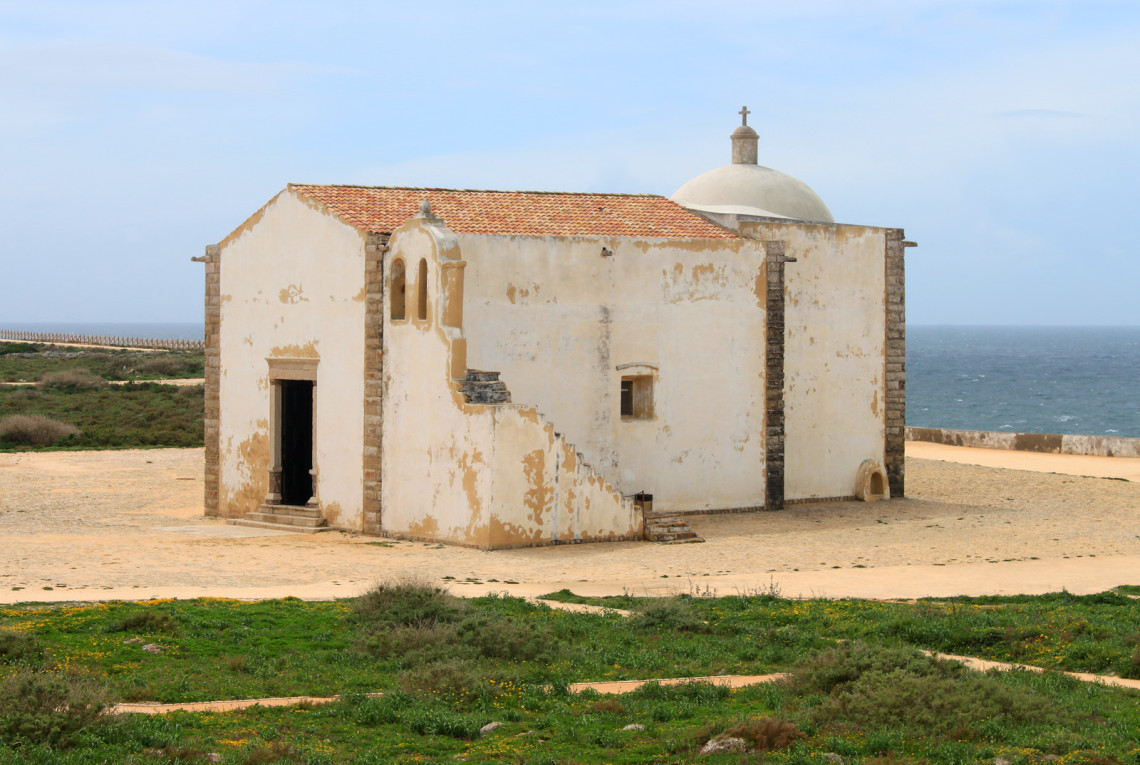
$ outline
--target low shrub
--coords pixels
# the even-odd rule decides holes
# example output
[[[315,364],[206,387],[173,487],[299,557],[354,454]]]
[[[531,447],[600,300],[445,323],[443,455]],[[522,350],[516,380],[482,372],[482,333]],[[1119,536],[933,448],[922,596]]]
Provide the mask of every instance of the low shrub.
[[[810,657],[792,668],[790,682],[792,688],[799,694],[813,693],[830,694],[837,691],[867,675],[897,672],[920,677],[962,677],[968,670],[957,662],[938,661],[910,648],[870,645],[856,641],[825,650]]]
[[[579,714],[602,714],[620,716],[626,714],[627,710],[621,703],[613,699],[599,699],[594,702]]]
[[[200,384],[198,385],[187,385],[179,386],[176,395],[180,397],[187,398],[202,397],[204,393],[204,385]]]
[[[172,633],[176,631],[178,626],[177,620],[169,614],[160,611],[145,610],[132,613],[114,622],[109,631],[116,632],[153,633],[158,632]]]
[[[106,385],[106,381],[92,374],[89,370],[82,368],[73,368],[44,374],[36,385],[41,389],[66,391],[71,392],[82,390],[91,390],[101,388]]]
[[[7,355],[21,353],[39,353],[47,348],[41,344],[18,342],[0,342],[0,355]]]
[[[390,580],[379,583],[355,600],[348,619],[365,630],[396,626],[421,626],[458,621],[467,609],[467,603],[449,594],[446,589],[430,583],[424,579],[406,578],[395,580]]]
[[[630,619],[630,624],[637,629],[647,631],[675,631],[701,633],[708,631],[708,626],[685,600],[668,598],[652,601]]]
[[[37,660],[42,656],[43,650],[37,639],[33,636],[9,630],[0,630],[0,662],[9,664],[24,663]]]
[[[465,704],[481,699],[490,700],[502,695],[505,678],[501,673],[460,660],[448,660],[412,668],[402,673],[399,678],[400,685],[405,692],[421,698],[437,698],[452,703]]]
[[[7,743],[27,743],[60,747],[69,746],[81,732],[92,728],[106,720],[101,714],[108,704],[105,692],[89,681],[53,673],[25,672],[10,675],[0,686],[0,739]]]
[[[369,696],[362,694],[346,694],[332,706],[327,708],[332,715],[347,718],[356,724],[371,727],[398,723],[402,715],[412,706],[420,702],[414,697],[402,691],[389,691],[380,696]]]
[[[555,639],[548,630],[541,630],[529,623],[517,621],[508,617],[473,616],[463,620],[456,629],[456,639],[472,653],[487,658],[514,661],[552,661],[551,651],[556,645]]]
[[[202,363],[202,357],[192,357],[177,355],[159,355],[140,360],[137,364],[132,364],[134,372],[143,375],[173,378],[201,377],[204,371]]]
[[[470,740],[480,737],[481,727],[485,724],[483,719],[470,714],[457,713],[452,711],[433,707],[434,708],[412,708],[404,718],[404,722],[412,731],[421,735],[439,735],[459,739]]]
[[[769,718],[757,718],[731,726],[723,731],[719,736],[725,738],[739,738],[751,743],[752,747],[758,752],[776,751],[786,749],[799,740],[806,740],[807,736],[791,722]]]
[[[300,751],[288,743],[279,741],[262,746],[258,746],[245,752],[244,761],[245,765],[267,765],[271,763],[300,763],[306,760]]]
[[[972,671],[955,662],[934,660],[913,649],[872,646],[857,642],[827,650],[808,659],[792,671],[791,685],[797,692],[827,694],[826,698],[808,713],[817,725],[854,726],[908,731],[915,734],[978,735],[978,724],[984,721],[1026,726],[1075,725],[1075,721],[1052,706],[1039,694],[1001,682],[997,678]]]
[[[363,652],[378,659],[398,659],[400,665],[407,667],[428,663],[446,658],[454,655],[455,651],[452,647],[456,645],[456,625],[443,623],[435,623],[418,626],[380,626],[359,637],[358,646]]]
[[[31,446],[51,446],[67,438],[80,435],[81,431],[72,425],[38,415],[11,415],[0,419],[0,440],[8,441],[17,444]]]

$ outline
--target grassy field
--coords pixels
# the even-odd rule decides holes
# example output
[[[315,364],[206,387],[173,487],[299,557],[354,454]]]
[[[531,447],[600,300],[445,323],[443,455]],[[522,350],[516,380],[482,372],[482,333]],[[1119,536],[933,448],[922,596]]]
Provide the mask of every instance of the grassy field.
[[[1029,634],[1054,647],[1035,660],[1060,669],[1090,669],[1081,624],[1099,625],[1102,667],[1134,667],[1138,601],[1119,594],[883,603],[852,601],[787,601],[771,595],[723,598],[623,599],[634,616],[573,614],[501,596],[462,601],[424,584],[382,586],[359,599],[314,604],[293,599],[253,603],[213,599],[0,608],[0,762],[206,762],[212,753],[225,762],[694,762],[707,741],[727,737],[742,739],[741,750],[699,757],[700,762],[826,763],[842,756],[844,763],[1037,763],[1140,764],[1140,693],[1075,682],[1060,675],[1017,672],[984,675],[923,657],[916,649],[952,650],[995,658],[1020,658]],[[176,701],[343,694],[336,704],[233,712],[99,717],[92,711],[111,700]],[[762,673],[790,670],[790,682],[734,690],[699,684],[676,687],[648,686],[622,697],[567,693],[566,685],[575,681]],[[962,643],[964,631],[987,635],[984,641]],[[485,735],[479,730],[492,721],[503,725]]]
[[[95,349],[32,343],[0,342],[0,381],[13,382],[37,382],[46,374],[73,369],[84,369],[99,378],[110,381],[167,379],[174,378],[201,378],[204,374],[204,351],[138,351],[119,349]]]
[[[203,386],[174,387],[153,381],[164,378],[194,378],[203,375],[203,353],[199,351],[147,353],[134,351],[74,349],[36,344],[0,343],[0,379],[11,381],[36,381],[34,386],[0,386],[0,451],[35,449],[98,449],[152,447],[191,447],[203,445]],[[122,385],[109,385],[110,381],[135,381]]]

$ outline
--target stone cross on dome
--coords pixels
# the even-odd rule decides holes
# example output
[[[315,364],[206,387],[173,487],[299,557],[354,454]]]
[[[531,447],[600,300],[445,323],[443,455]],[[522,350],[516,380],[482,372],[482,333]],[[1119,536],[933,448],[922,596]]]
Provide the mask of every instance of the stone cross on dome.
[[[742,125],[736,128],[732,135],[732,164],[758,165],[758,135],[754,129],[747,125],[747,117],[751,113],[745,105],[738,113],[742,116]]]

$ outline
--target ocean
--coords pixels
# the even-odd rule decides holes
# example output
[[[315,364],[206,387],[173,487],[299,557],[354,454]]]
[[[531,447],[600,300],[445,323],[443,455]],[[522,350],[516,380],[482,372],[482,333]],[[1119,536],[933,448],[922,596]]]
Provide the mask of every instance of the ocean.
[[[913,426],[1013,432],[1079,434],[1140,437],[1140,327],[1027,327],[907,326],[907,424]]]
[[[1140,437],[1140,327],[1000,327],[908,325],[907,332],[907,423],[911,426],[1035,433],[1059,433]],[[154,338],[203,339],[203,324],[194,323],[4,323],[0,329]]]

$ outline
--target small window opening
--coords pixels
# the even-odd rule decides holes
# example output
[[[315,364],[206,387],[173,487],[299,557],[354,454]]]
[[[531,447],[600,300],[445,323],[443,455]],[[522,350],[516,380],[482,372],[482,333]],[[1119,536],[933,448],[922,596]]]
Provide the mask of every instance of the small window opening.
[[[624,418],[633,416],[633,381],[630,377],[621,380],[620,401],[620,415]]]
[[[417,286],[417,318],[420,320],[427,320],[427,266],[426,259],[421,259],[419,264]]]
[[[654,379],[652,375],[622,376],[620,391],[620,414],[622,419],[652,419],[654,415],[653,402],[653,385]]]
[[[405,265],[403,260],[398,259],[393,262],[392,267],[390,294],[391,310],[390,308],[391,320],[398,321],[406,319],[406,282]]]

